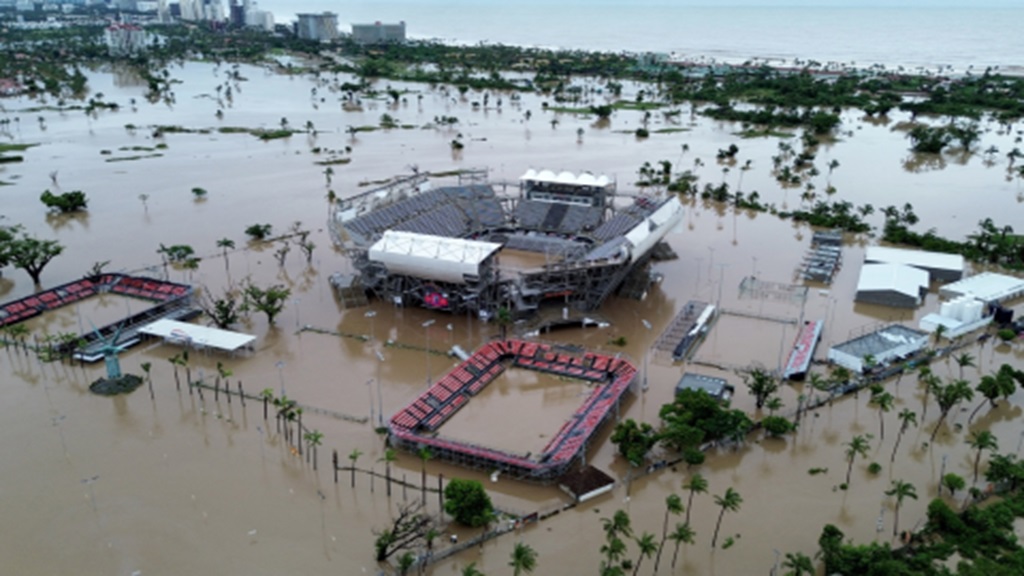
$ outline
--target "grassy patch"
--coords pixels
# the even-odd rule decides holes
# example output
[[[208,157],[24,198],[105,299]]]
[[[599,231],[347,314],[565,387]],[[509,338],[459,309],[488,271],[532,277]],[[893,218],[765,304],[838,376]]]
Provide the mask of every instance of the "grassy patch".
[[[34,143],[30,144],[8,144],[0,143],[0,154],[8,152],[21,152],[38,145],[39,144]]]
[[[159,153],[152,154],[121,157],[109,158],[104,161],[106,162],[119,162],[140,160],[144,159],[162,157],[163,155]]]
[[[336,158],[320,161],[315,162],[316,165],[324,166],[337,165],[342,165],[347,164],[351,162],[351,158]]]
[[[363,126],[352,127],[348,129],[348,132],[353,134],[361,132],[373,132],[378,130],[381,128],[378,126],[365,125]]]
[[[627,110],[646,111],[659,109],[663,106],[662,104],[653,102],[640,102],[621,100],[612,104],[613,108],[620,110]]]
[[[674,133],[687,132],[691,130],[688,128],[676,127],[671,128],[665,128],[657,129],[651,132],[658,134],[667,134]]]
[[[738,132],[732,134],[745,139],[768,137],[787,138],[795,137],[793,133],[771,129],[772,128],[755,129],[751,128]]]
[[[544,109],[550,112],[572,114],[591,114],[592,112],[589,107],[578,107],[556,106],[549,106]]]

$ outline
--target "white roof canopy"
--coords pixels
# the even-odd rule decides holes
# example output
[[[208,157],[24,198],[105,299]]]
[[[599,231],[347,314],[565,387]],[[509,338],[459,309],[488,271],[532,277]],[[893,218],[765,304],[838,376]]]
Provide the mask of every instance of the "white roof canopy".
[[[896,264],[866,264],[862,266],[857,288],[857,292],[870,291],[893,291],[911,296],[916,299],[920,298],[922,289],[927,289],[929,282],[929,276],[926,271],[908,266]]]
[[[463,284],[466,276],[479,276],[481,263],[502,248],[502,244],[436,236],[400,231],[388,230],[369,250],[369,260],[384,263],[392,274],[404,274],[417,277]]]
[[[952,297],[963,295],[968,295],[985,302],[995,302],[1013,298],[1024,293],[1024,279],[990,272],[984,272],[947,285],[942,287],[941,292],[943,296]]]
[[[611,180],[606,175],[596,176],[585,172],[578,175],[568,171],[563,171],[556,175],[553,171],[547,170],[543,170],[539,172],[533,169],[529,169],[520,177],[520,181],[540,183],[548,183],[579,186],[604,187],[610,184]]]
[[[871,246],[866,249],[865,262],[874,262],[894,264],[900,264],[928,269],[943,270],[962,272],[964,268],[964,259],[962,255],[913,250],[876,246]]]
[[[145,334],[162,338],[169,342],[198,347],[210,347],[233,352],[254,342],[256,337],[252,335],[167,319],[162,319],[142,327],[139,331]]]

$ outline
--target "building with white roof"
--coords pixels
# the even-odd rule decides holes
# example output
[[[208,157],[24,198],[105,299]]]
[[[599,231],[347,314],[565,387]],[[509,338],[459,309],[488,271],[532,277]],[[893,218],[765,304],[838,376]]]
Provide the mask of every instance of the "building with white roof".
[[[893,324],[839,344],[830,349],[828,355],[829,361],[845,367],[859,374],[871,365],[883,365],[897,359],[909,356],[923,349],[927,344],[929,337],[928,333],[897,324]]]
[[[959,296],[970,296],[987,304],[993,304],[1020,297],[1024,294],[1024,279],[991,272],[983,272],[983,273],[968,277],[956,282],[943,286],[940,291],[940,295],[946,298],[955,298]]]
[[[903,308],[915,308],[921,304],[929,286],[929,273],[921,269],[900,264],[863,264],[859,278],[855,300],[861,302]]]
[[[391,274],[407,275],[432,280],[461,284],[479,279],[482,275],[482,269],[491,257],[502,248],[502,244],[391,230],[386,230],[378,241],[369,248],[368,255],[371,262],[384,265]]]
[[[932,280],[938,280],[947,282],[958,280],[962,277],[965,264],[962,255],[903,249],[878,246],[872,246],[867,248],[864,261],[868,263],[877,263],[898,264],[918,268],[928,272]]]

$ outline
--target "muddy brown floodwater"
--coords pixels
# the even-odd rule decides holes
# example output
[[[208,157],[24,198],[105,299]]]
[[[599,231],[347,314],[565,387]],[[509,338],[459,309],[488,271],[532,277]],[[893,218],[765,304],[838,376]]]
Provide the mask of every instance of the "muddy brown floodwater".
[[[226,81],[227,66],[192,63],[174,67],[176,103],[148,105],[141,85],[116,70],[90,72],[91,89],[120,104],[122,111],[97,115],[34,109],[42,102],[6,99],[4,141],[40,144],[24,152],[25,163],[0,166],[0,209],[5,219],[68,247],[42,274],[47,287],[80,277],[94,262],[111,260],[107,270],[162,274],[159,245],[191,244],[203,258],[197,271],[169,270],[169,278],[220,290],[247,277],[259,284],[283,283],[294,291],[275,327],[256,314],[237,327],[257,336],[255,352],[235,356],[193,351],[188,367],[193,378],[212,379],[220,362],[250,394],[268,387],[331,414],[306,411],[304,424],[325,434],[316,469],[287,445],[260,405],[176,390],[171,344],[146,343],[120,355],[124,371],[141,373],[140,364],[151,361],[154,399],[142,388],[127,397],[94,397],[86,387],[102,374],[102,367],[47,363],[13,348],[0,350],[2,395],[0,554],[10,574],[374,573],[372,530],[384,527],[395,505],[418,491],[396,488],[389,500],[381,482],[359,474],[353,490],[346,472],[335,485],[330,469],[331,450],[338,450],[343,466],[357,449],[359,466],[382,472],[383,441],[366,421],[389,417],[455,364],[442,356],[425,357],[422,347],[472,349],[497,333],[495,325],[375,302],[368,309],[341,310],[326,281],[330,272],[352,270],[325,233],[327,179],[318,161],[350,145],[350,164],[336,165],[329,187],[343,197],[360,191],[359,183],[406,172],[412,163],[427,171],[489,166],[494,180],[513,180],[529,167],[603,172],[618,179],[620,191],[631,191],[636,169],[645,161],[668,160],[710,182],[726,181],[782,208],[798,206],[802,189],[782,189],[769,174],[779,139],[739,139],[737,125],[690,118],[687,105],[677,126],[654,114],[654,128],[684,128],[637,141],[633,134],[642,113],[619,110],[606,127],[584,117],[543,112],[539,96],[484,109],[422,85],[395,85],[412,91],[398,107],[367,99],[359,110],[344,111],[328,77],[311,98],[314,80],[242,65],[232,102],[217,101],[216,86]],[[933,403],[922,416],[922,391],[910,375],[885,384],[897,401],[880,438],[879,414],[862,393],[805,415],[796,434],[781,440],[752,435],[741,447],[712,450],[700,471],[710,481],[710,493],[696,496],[691,514],[697,541],[683,549],[675,574],[765,574],[780,551],[814,554],[821,526],[834,522],[855,541],[890,541],[894,509],[884,493],[893,478],[913,482],[920,498],[903,503],[901,526],[919,526],[943,470],[971,478],[973,454],[965,442],[969,430],[988,428],[998,436],[1001,452],[1020,451],[1021,392],[967,424],[977,400],[953,413],[931,446],[927,441],[939,414]],[[741,297],[737,286],[747,274],[780,284],[793,282],[812,230],[767,214],[739,212],[698,201],[689,204],[684,226],[668,238],[680,259],[656,265],[665,280],[641,302],[612,299],[599,311],[610,327],[556,331],[543,338],[626,355],[647,368],[650,389],[626,402],[622,416],[655,423],[684,369],[726,377],[738,388],[733,405],[759,416],[736,373],[676,363],[648,349],[687,300],[704,300],[729,310],[694,358],[728,368],[756,362],[774,369],[795,337],[794,318],[826,320],[819,353],[873,325],[893,321],[910,323],[938,306],[934,289],[920,309],[909,312],[852,304],[865,238],[849,239],[833,286],[812,285],[804,306]],[[926,160],[912,157],[898,123],[868,123],[847,110],[838,139],[821,147],[816,163],[840,160],[840,167],[813,179],[819,191],[834,184],[840,198],[877,207],[912,202],[923,224],[955,238],[967,234],[987,215],[1004,224],[1020,211],[1020,181],[1007,177],[1005,162],[987,163],[980,154]],[[456,574],[471,561],[490,574],[506,573],[511,546],[520,539],[538,551],[538,574],[592,573],[599,565],[600,518],[628,509],[637,532],[660,533],[665,497],[681,490],[690,470],[669,469],[625,483],[631,471],[610,445],[608,426],[587,451],[588,460],[620,481],[613,493],[441,562],[430,569],[435,574]],[[446,425],[442,433],[525,452],[537,449],[575,407],[586,387],[529,372],[510,371]],[[568,502],[562,492],[429,461],[425,465],[431,484],[439,474],[482,479],[500,508],[515,513],[552,510]],[[118,319],[138,301],[107,295],[28,323],[35,334],[76,330]],[[272,247],[247,243],[243,229],[263,221],[280,233],[297,221],[310,230],[316,249],[309,265],[295,249],[279,267]],[[245,134],[169,133],[154,140],[153,125],[279,127],[283,119],[296,128],[312,122],[318,133],[265,142]],[[1005,362],[1024,367],[1021,347],[985,344],[965,348],[976,360],[962,375],[973,382]],[[87,192],[89,213],[74,217],[48,216],[37,198],[44,188]],[[735,542],[728,550],[709,547],[717,512],[712,499],[730,487],[742,494],[743,505],[723,520],[722,538]],[[843,444],[856,434],[872,434],[870,454],[856,462],[849,491],[839,491],[846,467]],[[0,280],[0,296],[8,300],[34,291],[26,274],[8,268]],[[893,465],[888,464],[898,425],[896,414],[905,408],[918,412],[921,426],[908,431]],[[416,486],[423,464],[415,454],[399,453],[392,475]],[[987,123],[979,148],[1011,149],[1014,137]],[[384,112],[413,128],[346,134],[346,126],[376,125]],[[715,163],[715,151],[738,143],[740,165],[751,159],[750,171]],[[815,394],[800,384],[782,386],[783,414],[792,416],[800,394]],[[943,358],[933,366],[942,377],[960,376],[957,364]],[[460,118],[450,130],[427,126],[440,114]],[[237,243],[225,260],[215,242],[223,237]],[[448,143],[461,133],[466,149],[454,154]],[[198,185],[209,193],[197,202],[189,191]],[[870,461],[883,465],[877,476],[866,471]],[[628,341],[622,349],[608,343],[620,335]],[[473,532],[451,526],[464,539]]]

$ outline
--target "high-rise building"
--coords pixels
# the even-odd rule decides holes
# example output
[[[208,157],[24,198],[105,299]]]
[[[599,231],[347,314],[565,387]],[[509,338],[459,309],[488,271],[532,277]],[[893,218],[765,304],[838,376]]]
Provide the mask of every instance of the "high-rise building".
[[[301,39],[320,41],[322,42],[335,40],[338,36],[338,25],[337,14],[329,12],[324,12],[319,14],[297,14],[298,21],[296,27],[296,34]]]
[[[405,41],[406,37],[406,27],[404,21],[394,24],[384,24],[379,21],[372,24],[352,24],[352,39],[361,44],[377,44],[393,42],[400,43]]]

